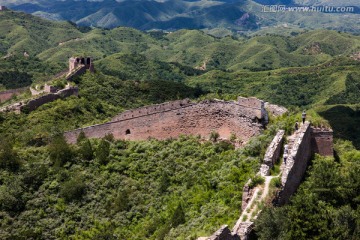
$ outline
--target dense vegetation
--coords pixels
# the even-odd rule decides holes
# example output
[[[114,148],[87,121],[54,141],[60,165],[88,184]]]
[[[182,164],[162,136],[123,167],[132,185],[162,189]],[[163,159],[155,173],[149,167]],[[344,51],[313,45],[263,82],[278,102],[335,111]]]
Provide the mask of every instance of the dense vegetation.
[[[136,142],[122,141],[115,141],[109,136],[101,140],[89,140],[85,138],[79,138],[78,144],[74,146],[67,145],[62,136],[55,133],[48,146],[19,148],[16,141],[2,139],[0,147],[0,181],[1,239],[28,238],[48,239],[73,237],[83,239],[89,238],[94,239],[169,239],[189,237],[193,239],[202,234],[208,234],[224,223],[233,224],[238,215],[238,210],[241,203],[241,189],[246,180],[256,172],[265,149],[276,129],[272,128],[267,134],[255,139],[245,149],[235,150],[231,142],[201,142],[195,137],[187,137],[183,136],[176,140],[157,141],[153,140]]]

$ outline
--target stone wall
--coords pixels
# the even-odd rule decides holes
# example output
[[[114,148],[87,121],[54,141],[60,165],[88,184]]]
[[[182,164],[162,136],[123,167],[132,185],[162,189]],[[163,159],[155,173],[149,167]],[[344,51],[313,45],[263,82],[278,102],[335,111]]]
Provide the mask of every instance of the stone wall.
[[[298,188],[303,178],[309,162],[313,155],[313,154],[317,153],[324,156],[333,156],[333,131],[330,129],[323,129],[310,127],[310,122],[306,122],[290,137],[288,137],[289,150],[289,155],[285,165],[284,165],[281,182],[282,182],[282,188],[277,197],[278,204],[282,205],[288,202],[291,196]],[[265,155],[264,160],[267,164],[263,164],[260,171],[261,175],[265,175],[262,172],[263,166],[266,166],[266,170],[269,171],[269,165],[272,165],[280,157],[283,138],[285,132],[281,129],[274,138],[272,142],[269,146]],[[248,221],[242,222],[241,215],[232,231],[231,235],[227,234],[221,235],[221,233],[217,239],[222,240],[229,236],[234,237],[238,237],[242,240],[246,240],[251,239],[252,231],[254,227],[254,223]],[[242,208],[242,212],[245,211],[247,205],[253,194],[251,189],[249,187],[249,180],[245,185],[243,189]],[[199,240],[207,240],[211,238],[199,238]],[[221,228],[218,232],[222,232],[223,228]]]
[[[278,200],[278,204],[282,205],[288,202],[291,195],[296,191],[302,180],[308,165],[309,160],[310,160],[312,155],[311,142],[311,130],[309,121],[304,123],[299,129],[296,134],[290,150],[289,148],[289,154],[286,165],[283,171],[282,176],[281,182],[283,187]]]
[[[42,105],[56,100],[61,98],[65,98],[73,95],[78,96],[78,88],[76,87],[71,87],[61,90],[56,93],[50,93],[30,100],[26,102],[20,102],[7,106],[4,107],[0,109],[0,112],[13,112],[17,113],[24,112],[30,112],[34,110]]]
[[[254,223],[252,222],[241,222],[238,227],[238,229],[233,229],[233,233],[232,234],[236,236],[239,236],[239,239],[244,240],[249,240],[250,238],[251,232],[252,232],[254,227]]]
[[[279,130],[268,147],[266,152],[264,156],[264,163],[270,167],[270,168],[273,167],[273,166],[280,157],[282,146],[284,138],[285,131],[283,130]]]
[[[311,128],[311,144],[312,154],[319,154],[323,156],[333,156],[333,132],[331,129],[315,128]]]
[[[42,105],[56,100],[61,98],[65,98],[73,95],[77,96],[78,94],[78,88],[76,87],[72,87],[65,89],[61,90],[56,93],[50,93],[39,97],[35,99],[31,100],[21,107],[21,111],[22,110],[26,108],[27,111],[33,111]]]
[[[83,74],[88,70],[91,72],[94,72],[94,66],[91,58],[89,57],[71,57],[69,60],[69,70],[67,76],[66,74],[66,79],[69,80],[77,76],[79,76]]]
[[[26,88],[20,88],[18,89],[12,89],[0,92],[0,103],[6,101],[10,99],[15,95],[19,95],[26,91],[28,89]]]
[[[181,134],[192,135],[200,135],[207,139],[212,131],[217,131],[222,139],[229,139],[232,133],[242,138],[245,142],[251,137],[260,133],[263,128],[262,124],[258,120],[258,114],[261,110],[254,107],[249,107],[241,105],[237,102],[232,101],[206,100],[199,103],[193,103],[186,99],[185,100],[170,102],[127,111],[113,118],[112,122],[92,126],[67,132],[64,134],[69,143],[75,143],[78,135],[82,130],[88,138],[100,138],[110,133],[114,135],[115,139],[144,140],[150,137],[159,139],[176,138]]]
[[[243,212],[246,208],[253,194],[253,189],[249,187],[250,183],[251,183],[251,179],[250,178],[246,184],[245,184],[243,188],[242,201],[242,206],[241,208]]]
[[[66,80],[70,81],[71,80],[75,77],[85,74],[87,69],[86,66],[79,66],[79,67],[75,69],[70,73],[67,75]]]

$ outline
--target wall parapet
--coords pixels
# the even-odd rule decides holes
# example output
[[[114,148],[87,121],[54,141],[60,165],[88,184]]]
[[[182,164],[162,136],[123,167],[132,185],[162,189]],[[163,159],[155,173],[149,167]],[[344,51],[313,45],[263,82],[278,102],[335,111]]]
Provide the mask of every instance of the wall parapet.
[[[307,120],[299,129],[295,134],[293,139],[291,139],[289,153],[285,166],[282,173],[281,181],[282,185],[282,189],[279,194],[278,203],[282,205],[288,202],[291,196],[297,189],[300,184],[312,155],[311,144],[311,131],[310,124]]]
[[[284,138],[285,131],[283,130],[279,130],[268,147],[266,152],[264,156],[264,163],[270,167],[270,168],[274,166],[276,162],[279,158],[281,153],[281,150]]]

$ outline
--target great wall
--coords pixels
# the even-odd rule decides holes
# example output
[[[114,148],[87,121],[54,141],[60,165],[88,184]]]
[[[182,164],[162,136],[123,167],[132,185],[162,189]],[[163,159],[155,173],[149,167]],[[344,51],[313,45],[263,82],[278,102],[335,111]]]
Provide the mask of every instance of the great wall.
[[[298,128],[292,135],[287,137],[287,145],[284,146],[284,151],[281,151],[284,143],[284,130],[278,132],[269,146],[264,156],[264,161],[258,174],[264,177],[265,181],[263,186],[257,186],[252,189],[248,186],[251,180],[243,187],[243,198],[240,217],[231,231],[227,225],[224,225],[212,235],[208,237],[201,237],[197,240],[248,240],[252,234],[256,219],[261,212],[256,204],[264,202],[266,198],[273,197],[273,202],[277,205],[283,205],[289,202],[291,196],[295,193],[301,182],[305,174],[309,162],[313,157],[315,153],[324,156],[333,156],[333,132],[331,129],[311,127],[311,123],[307,121]],[[288,152],[288,158],[280,164],[280,174],[276,176],[270,176],[270,169],[281,156],[281,152]],[[275,196],[269,196],[269,186],[272,179],[281,176],[281,187],[277,191]]]
[[[148,106],[132,110],[126,111],[115,117],[108,123],[100,124],[65,132],[65,136],[68,142],[75,143],[80,132],[84,132],[88,138],[101,138],[108,134],[112,134],[115,139],[140,140],[144,140],[151,137],[159,139],[174,138],[182,134],[200,135],[206,138],[214,131],[219,132],[220,138],[229,139],[232,133],[239,137],[245,142],[251,137],[259,134],[263,128],[263,124],[267,121],[267,115],[264,102],[255,98],[245,98],[239,97],[237,101],[206,100],[198,103],[192,102],[188,99],[175,101],[161,104]]]
[[[24,112],[28,113],[47,103],[60,99],[66,98],[70,96],[78,96],[78,91],[79,91],[77,87],[72,87],[68,84],[64,89],[60,89],[54,86],[45,83],[43,90],[33,89],[35,88],[30,87],[30,91],[33,97],[29,99],[24,100],[8,105],[4,106],[0,108],[0,112],[13,112],[18,113]],[[61,72],[53,77],[56,78],[60,78],[64,77],[68,82],[74,78],[83,74],[87,71],[94,72],[94,66],[91,57],[73,57],[69,59],[69,69]],[[0,92],[0,103],[10,100],[10,99],[27,91],[28,88],[21,88],[17,89],[12,89]]]

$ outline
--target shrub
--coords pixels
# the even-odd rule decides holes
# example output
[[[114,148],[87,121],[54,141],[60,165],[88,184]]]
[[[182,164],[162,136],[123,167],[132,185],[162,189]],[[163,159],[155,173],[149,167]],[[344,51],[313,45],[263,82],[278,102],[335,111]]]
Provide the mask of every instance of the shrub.
[[[265,179],[259,175],[257,175],[251,179],[251,183],[249,185],[250,188],[253,188],[264,183]]]
[[[229,141],[230,140],[232,142],[236,142],[234,141],[238,138],[237,137],[235,133],[231,133]]]
[[[176,227],[181,224],[185,223],[185,212],[182,205],[179,203],[176,208],[170,221],[170,223],[172,227]]]
[[[79,144],[84,140],[86,139],[86,136],[84,132],[82,131],[81,131],[78,136],[77,139],[77,144]]]
[[[221,141],[217,143],[216,143],[215,147],[215,151],[218,153],[230,150],[234,150],[234,146],[231,142],[227,141]]]
[[[219,136],[220,136],[218,132],[214,131],[213,130],[210,134],[210,140],[213,140],[211,141],[216,142],[218,140]]]
[[[86,191],[86,185],[81,177],[74,177],[76,178],[71,179],[68,181],[64,182],[61,188],[60,192],[60,196],[61,196],[64,198],[66,202],[70,202],[75,200],[79,200],[82,198]]]
[[[279,188],[281,185],[281,181],[279,177],[274,177],[276,178],[271,179],[270,186],[273,187]]]

